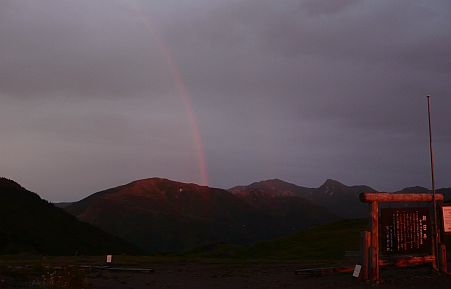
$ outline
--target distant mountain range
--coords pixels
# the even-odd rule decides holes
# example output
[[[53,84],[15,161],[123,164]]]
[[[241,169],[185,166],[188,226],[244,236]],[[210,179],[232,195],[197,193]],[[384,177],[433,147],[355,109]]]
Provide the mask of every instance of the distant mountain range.
[[[156,252],[180,251],[219,242],[242,243],[247,243],[269,238],[337,219],[333,213],[302,198],[289,196],[278,197],[268,201],[263,197],[256,202],[244,197],[234,194],[226,190],[177,182],[158,178],[153,178],[137,181],[121,186],[96,193],[80,201],[65,207],[66,210],[80,219],[99,227],[108,232],[124,238],[149,251]]]
[[[276,179],[268,180],[226,190],[177,182],[159,178],[151,178],[132,182],[128,184],[96,193],[80,201],[68,205],[64,203],[64,209],[84,221],[92,224],[110,233],[126,239],[148,251],[155,252],[183,251],[215,243],[250,243],[260,240],[272,238],[317,225],[341,219],[366,217],[368,213],[368,204],[360,203],[359,194],[363,192],[376,192],[369,186],[347,186],[337,181],[329,179],[318,188],[302,187]],[[414,191],[428,191],[418,188]]]
[[[368,205],[364,204],[359,201],[359,194],[363,192],[375,192],[375,190],[367,186],[347,186],[335,180],[328,179],[324,184],[317,188],[310,188],[298,186],[278,179],[272,179],[251,184],[247,186],[241,186],[232,188],[228,190],[237,195],[247,199],[251,199],[257,196],[269,198],[282,197],[290,197],[301,198],[317,206],[320,206],[332,212],[340,218],[354,218],[366,216],[368,209]]]
[[[13,181],[5,178],[0,178],[0,254],[13,254],[18,253],[56,255],[93,254],[117,253],[140,254],[142,250],[118,238],[108,234],[93,226],[78,220],[73,216],[43,200],[36,194],[25,189]]]
[[[376,192],[370,186],[348,186],[334,180],[328,180],[318,188],[307,188],[275,179],[253,183],[247,186],[234,187],[228,190],[178,182],[159,178],[151,178],[133,182],[93,194],[77,202],[52,205],[10,180],[0,178],[0,253],[29,251],[50,254],[72,254],[76,252],[90,254],[101,252],[179,252],[222,243],[247,244],[284,235],[341,219],[368,217],[368,205],[360,202],[358,197],[361,192]],[[398,192],[428,192],[427,188],[417,187],[405,188]],[[445,195],[445,199],[451,199],[451,188],[437,190]],[[64,211],[77,217],[81,222]],[[133,244],[129,245],[122,239]]]
[[[278,179],[272,179],[253,183],[247,186],[237,186],[228,190],[236,195],[249,200],[254,199],[263,198],[268,200],[281,197],[295,197],[302,198],[316,205],[325,208],[341,218],[360,218],[368,216],[368,204],[361,203],[359,199],[360,193],[367,192],[377,192],[376,190],[366,185],[348,186],[343,184],[338,181],[330,179],[326,180],[324,184],[317,188],[312,188],[304,187],[285,182]],[[429,189],[418,186],[413,187],[408,187],[393,193],[432,193]],[[451,188],[440,188],[435,192],[443,194],[446,202],[451,202]]]

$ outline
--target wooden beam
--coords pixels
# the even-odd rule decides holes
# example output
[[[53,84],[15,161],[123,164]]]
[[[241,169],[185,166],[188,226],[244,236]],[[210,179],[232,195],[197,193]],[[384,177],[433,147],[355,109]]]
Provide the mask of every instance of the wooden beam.
[[[379,263],[380,266],[386,266],[393,265],[397,267],[405,267],[413,265],[418,265],[428,263],[433,263],[435,262],[435,258],[432,254],[427,256],[403,257],[396,258],[385,260],[380,260]]]
[[[359,197],[362,202],[420,202],[433,202],[433,195],[428,193],[420,194],[412,193],[408,194],[388,193],[384,193],[361,193]],[[436,194],[434,199],[438,202],[444,200],[443,194]]]

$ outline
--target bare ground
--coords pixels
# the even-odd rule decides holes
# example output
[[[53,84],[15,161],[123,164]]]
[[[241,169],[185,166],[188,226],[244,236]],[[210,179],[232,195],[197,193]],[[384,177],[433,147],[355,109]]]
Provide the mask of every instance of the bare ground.
[[[107,272],[88,278],[92,288],[100,289],[125,288],[143,288],[180,289],[184,288],[207,289],[243,289],[308,288],[370,288],[374,285],[359,281],[349,273],[336,273],[319,276],[302,276],[294,273],[300,267],[295,264],[283,264],[277,265],[273,264],[236,266],[216,264],[193,264],[162,265],[155,266],[155,272],[148,274],[111,273]],[[433,273],[429,267],[422,268],[382,271],[383,282],[377,287],[384,288],[451,288],[451,276]]]
[[[84,269],[86,288],[95,289],[144,289],[148,288],[161,289],[252,289],[303,288],[375,288],[435,288],[451,288],[451,275],[435,273],[429,266],[399,269],[389,269],[381,271],[382,280],[380,284],[371,284],[360,281],[352,277],[350,273],[335,273],[318,276],[307,276],[294,274],[297,269],[305,268],[305,265],[293,264],[239,264],[221,263],[213,264],[182,262],[160,263],[151,264],[146,268],[151,268],[155,271],[150,273],[136,272],[112,272],[107,270],[93,269]],[[14,280],[6,279],[0,275],[0,289],[37,288],[25,283],[14,283]]]

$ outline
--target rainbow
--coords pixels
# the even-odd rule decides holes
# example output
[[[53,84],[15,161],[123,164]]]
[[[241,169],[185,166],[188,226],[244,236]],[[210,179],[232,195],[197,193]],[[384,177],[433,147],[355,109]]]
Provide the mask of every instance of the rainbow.
[[[140,21],[148,32],[153,41],[155,42],[167,66],[177,89],[178,94],[185,108],[187,116],[192,132],[193,143],[196,151],[200,181],[200,185],[208,186],[208,179],[207,166],[204,147],[201,136],[198,122],[193,109],[192,102],[186,87],[182,74],[175,61],[169,48],[154,28],[154,25],[152,25],[150,19],[146,18],[139,7],[138,7],[136,2],[130,1],[121,1],[121,4],[128,3],[129,5],[125,8],[130,12],[132,12],[135,17]]]

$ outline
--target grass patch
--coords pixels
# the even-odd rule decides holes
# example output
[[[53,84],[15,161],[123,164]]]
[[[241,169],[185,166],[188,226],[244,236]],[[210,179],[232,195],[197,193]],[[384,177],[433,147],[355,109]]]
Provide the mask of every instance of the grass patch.
[[[358,251],[360,247],[360,232],[367,229],[368,223],[367,219],[358,219],[354,220],[345,220],[330,224],[324,225],[272,240],[259,242],[252,245],[243,246],[224,244],[198,249],[185,254],[184,256],[214,258],[262,259],[287,260],[340,260],[345,258],[346,251]]]

